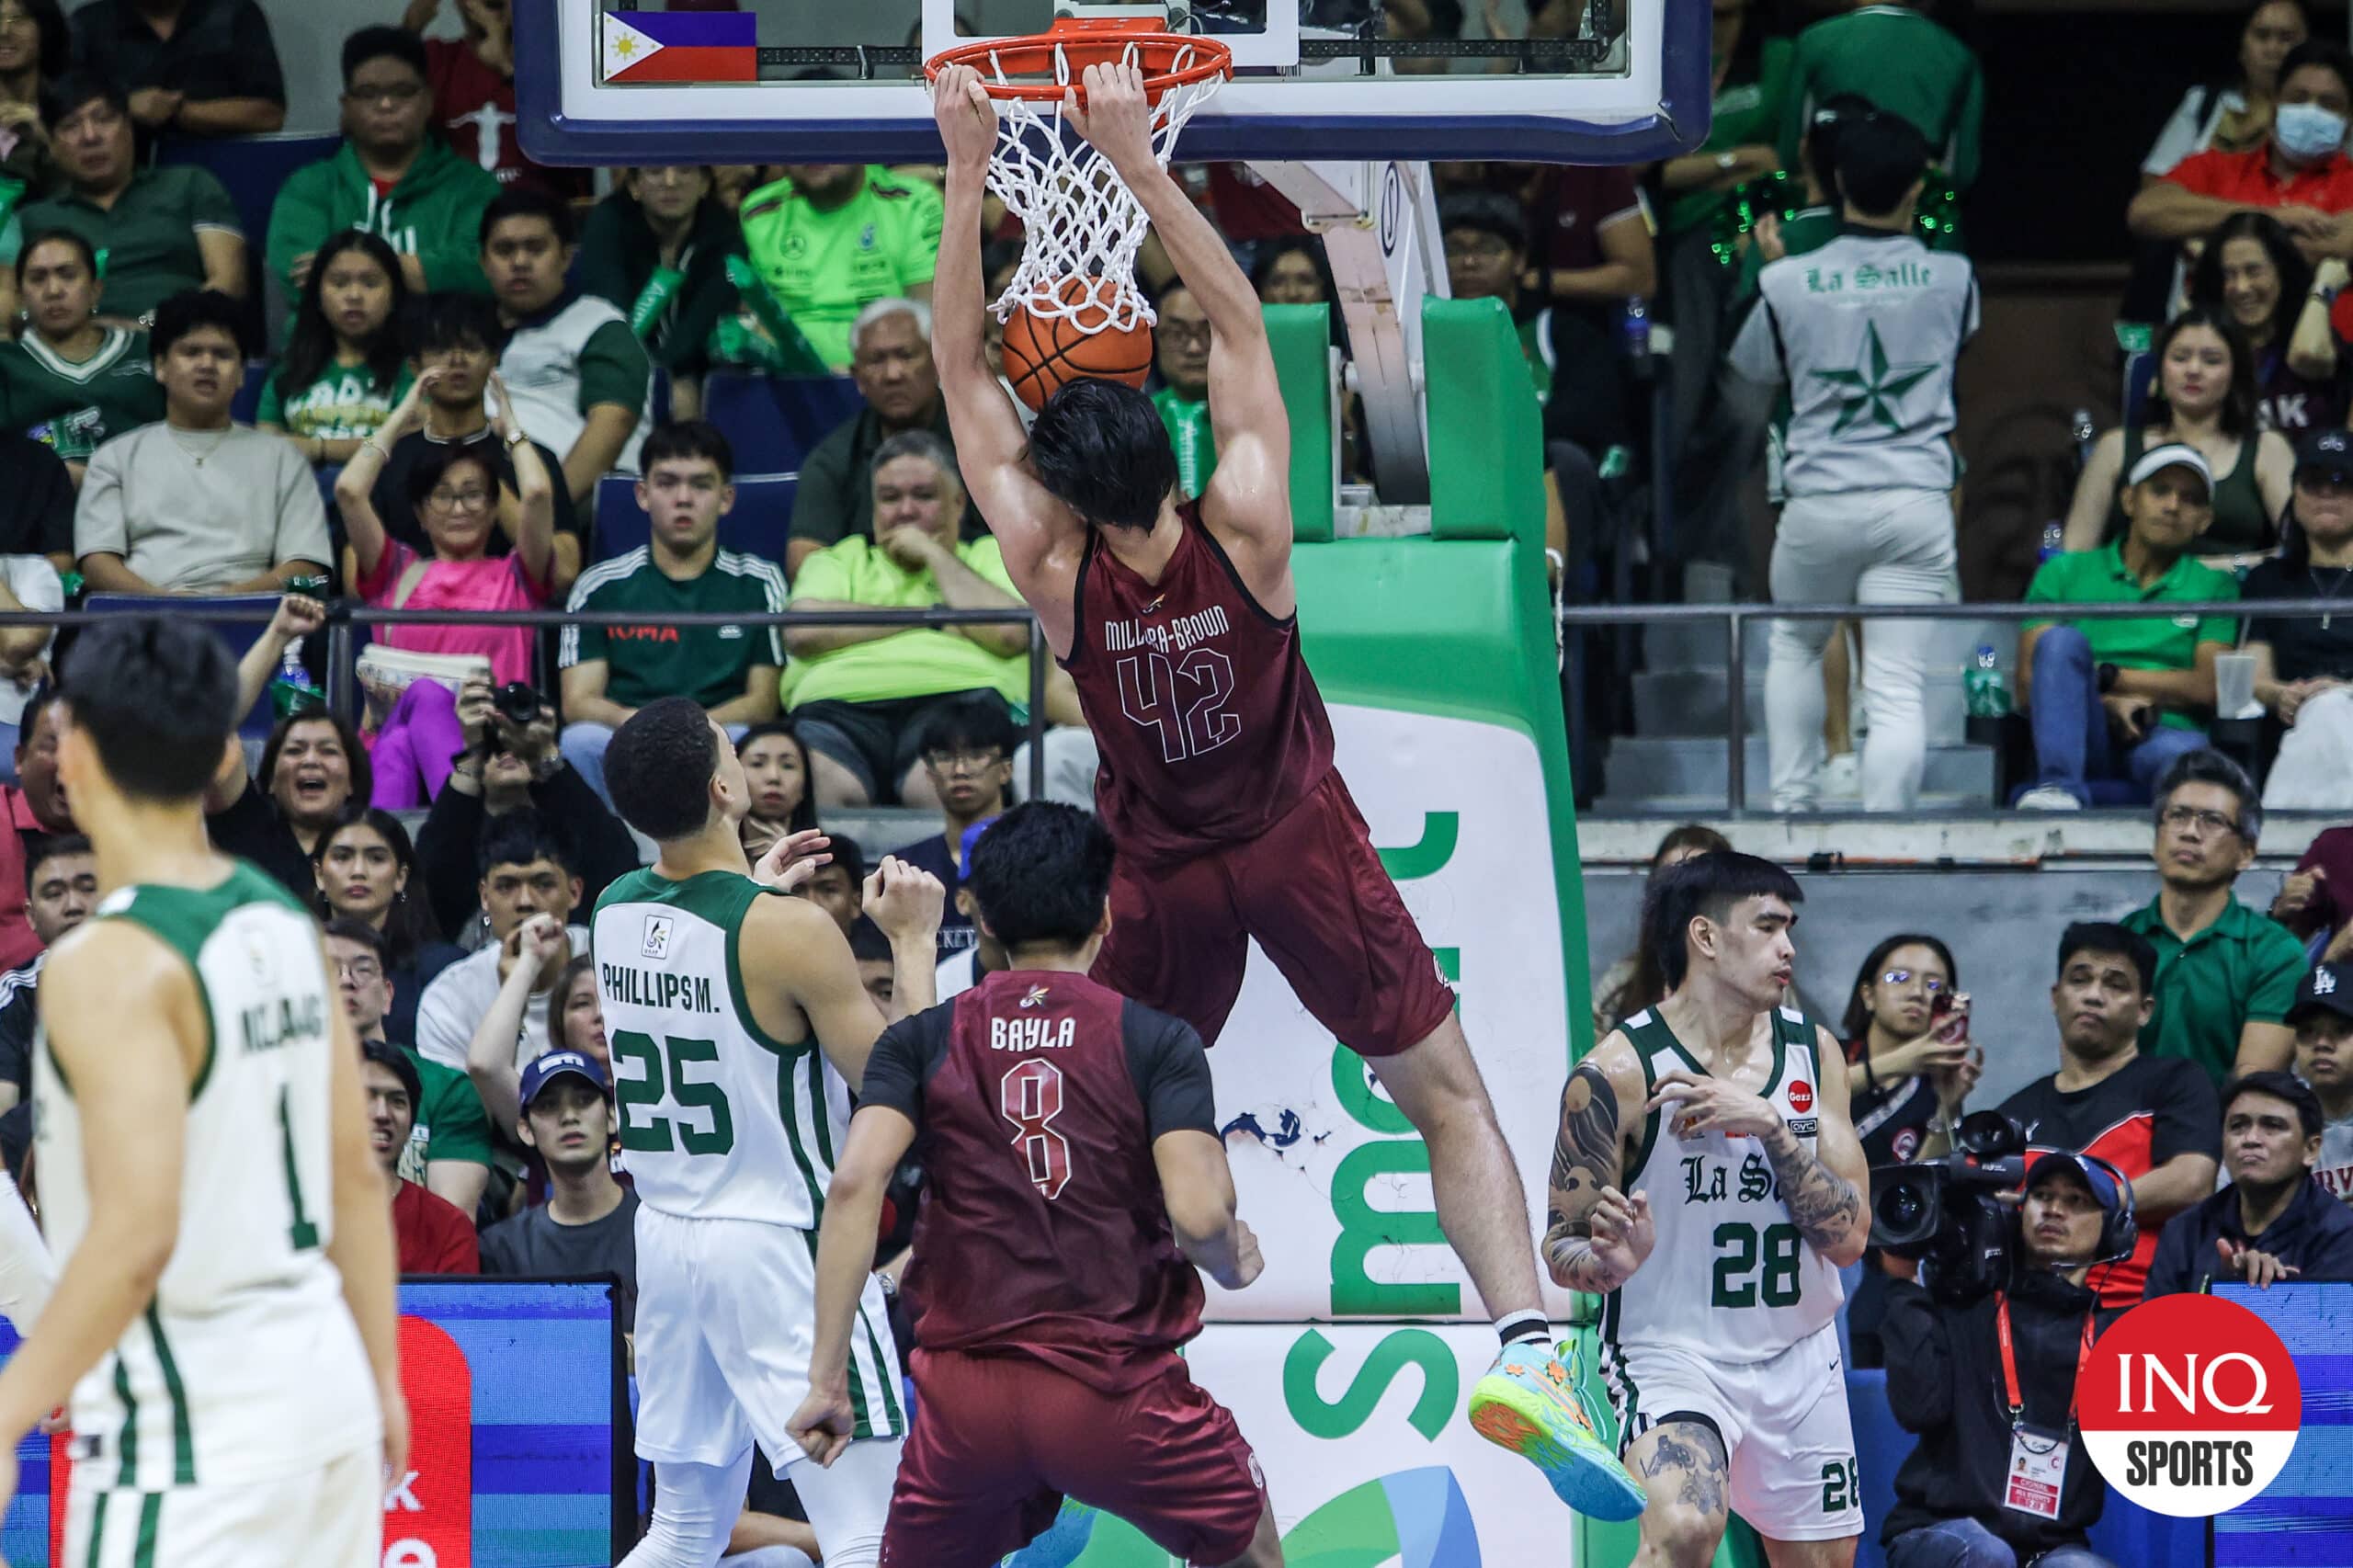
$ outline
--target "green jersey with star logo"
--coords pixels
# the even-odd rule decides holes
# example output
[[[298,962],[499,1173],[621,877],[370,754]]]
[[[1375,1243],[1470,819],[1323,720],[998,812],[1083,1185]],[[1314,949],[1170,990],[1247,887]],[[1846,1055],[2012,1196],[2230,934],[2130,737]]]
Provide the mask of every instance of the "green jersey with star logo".
[[[1949,489],[1960,480],[1960,463],[1949,438],[1955,424],[1954,369],[1961,348],[1979,324],[1978,292],[1970,261],[1958,254],[1930,252],[1915,235],[1850,227],[1826,245],[1768,265],[1759,276],[1760,301],[1743,326],[1731,353],[1732,367],[1747,380],[1787,387],[1790,413],[1782,445],[1781,483],[1788,496],[1890,489]]]

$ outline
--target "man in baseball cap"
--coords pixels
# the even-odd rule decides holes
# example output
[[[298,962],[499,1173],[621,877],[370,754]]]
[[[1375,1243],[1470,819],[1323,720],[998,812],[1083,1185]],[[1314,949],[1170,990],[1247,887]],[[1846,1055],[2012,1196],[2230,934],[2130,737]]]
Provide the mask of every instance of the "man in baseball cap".
[[[2013,802],[2025,810],[2073,811],[2093,803],[2123,804],[2146,801],[2154,781],[2175,759],[2207,744],[2196,719],[2212,701],[2211,681],[2197,676],[2207,644],[2217,656],[2237,645],[2237,622],[2227,617],[2157,616],[2027,623],[2018,655],[2026,707],[2034,730],[2039,776]],[[2127,526],[2122,539],[2052,556],[2037,571],[2025,599],[2053,604],[2195,602],[2239,598],[2236,578],[2189,557],[2190,547],[2213,523],[2213,475],[2205,456],[2188,444],[2166,443],[2145,451],[2128,470],[2119,501]]]
[[[2293,477],[2300,483],[2309,480],[2337,483],[2353,483],[2353,437],[2341,427],[2323,427],[2308,432],[2299,443]]]
[[[2353,1202],[2353,964],[2321,963],[2304,978],[2285,1020],[2296,1032],[2295,1072],[2313,1089],[2323,1112],[2322,1144],[2313,1168],[2315,1179],[2340,1201]]]
[[[584,1053],[569,1050],[546,1052],[529,1064],[520,1079],[517,1137],[546,1170],[547,1200],[490,1228],[481,1237],[482,1273],[540,1278],[612,1275],[620,1283],[618,1309],[625,1330],[632,1324],[636,1292],[634,1238],[635,1194],[620,1185],[610,1166],[614,1123],[609,1081],[601,1064]]]

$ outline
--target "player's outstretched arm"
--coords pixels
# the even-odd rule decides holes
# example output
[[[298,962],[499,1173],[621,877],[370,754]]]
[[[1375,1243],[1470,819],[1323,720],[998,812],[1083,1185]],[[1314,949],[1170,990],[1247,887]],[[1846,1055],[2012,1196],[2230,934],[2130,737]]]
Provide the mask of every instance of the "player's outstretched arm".
[[[42,1010],[48,1043],[81,1113],[90,1227],[60,1277],[39,1327],[0,1374],[0,1473],[12,1483],[17,1440],[66,1399],[74,1382],[117,1343],[131,1322],[152,1302],[177,1237],[188,1091],[202,1053],[206,1027],[192,972],[153,937],[113,921],[83,926],[52,949],[45,966]]]
[[[407,1412],[398,1369],[397,1256],[384,1177],[369,1145],[358,1041],[346,1015],[331,1008],[329,1101],[333,1228],[325,1251],[341,1277],[343,1293],[369,1358],[384,1424],[384,1461],[395,1483],[404,1472],[408,1446]]]
[[[820,1466],[829,1466],[850,1443],[854,1418],[847,1384],[851,1335],[866,1278],[872,1269],[882,1207],[889,1182],[915,1137],[915,1123],[892,1105],[862,1105],[853,1118],[845,1148],[829,1183],[815,1265],[815,1326],[809,1374],[810,1392],[788,1422],[788,1431]]]
[[[1547,1224],[1542,1249],[1550,1277],[1561,1287],[1605,1295],[1620,1288],[1645,1261],[1656,1240],[1645,1193],[1628,1198],[1621,1190],[1628,1129],[1640,1120],[1633,1109],[1642,1104],[1641,1068],[1623,1035],[1614,1033],[1574,1068],[1562,1094],[1560,1121],[1548,1182]]]
[[[796,1009],[804,1017],[824,1054],[855,1093],[863,1083],[869,1056],[887,1021],[865,991],[846,938],[828,915],[804,899],[761,898],[751,903],[738,939],[745,975],[765,977],[752,999],[755,1019],[781,1039]],[[901,1016],[930,1006],[936,991],[936,937],[945,893],[938,878],[888,857],[865,885],[868,912],[892,940],[895,986],[906,988],[894,998],[893,1012]]]

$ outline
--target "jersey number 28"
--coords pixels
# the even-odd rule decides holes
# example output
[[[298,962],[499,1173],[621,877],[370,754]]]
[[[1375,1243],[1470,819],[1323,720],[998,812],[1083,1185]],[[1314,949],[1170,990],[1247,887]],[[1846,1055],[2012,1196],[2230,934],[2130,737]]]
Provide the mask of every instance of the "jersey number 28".
[[[1031,1181],[1049,1200],[1057,1198],[1071,1176],[1071,1150],[1065,1138],[1050,1125],[1063,1107],[1063,1080],[1062,1071],[1051,1062],[1032,1058],[1008,1070],[1001,1083],[1001,1112],[1017,1128],[1016,1142],[1021,1144]]]

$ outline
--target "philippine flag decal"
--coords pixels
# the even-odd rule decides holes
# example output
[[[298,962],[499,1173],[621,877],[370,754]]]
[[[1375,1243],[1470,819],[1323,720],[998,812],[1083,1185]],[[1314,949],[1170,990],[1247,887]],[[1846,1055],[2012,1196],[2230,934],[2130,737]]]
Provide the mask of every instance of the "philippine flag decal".
[[[602,15],[602,77],[607,84],[754,82],[757,79],[757,14],[750,12],[665,12],[616,11]]]

